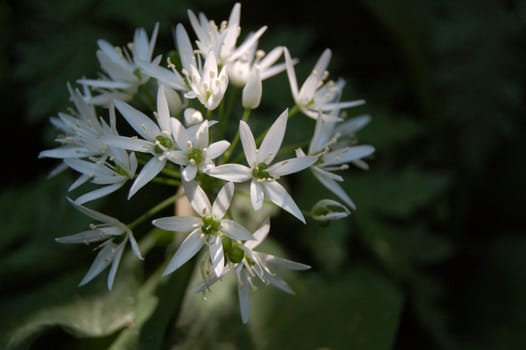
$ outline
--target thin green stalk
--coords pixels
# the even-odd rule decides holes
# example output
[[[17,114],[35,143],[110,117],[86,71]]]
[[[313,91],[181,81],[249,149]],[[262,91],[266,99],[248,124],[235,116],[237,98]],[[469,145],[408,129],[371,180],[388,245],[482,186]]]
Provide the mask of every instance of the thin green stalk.
[[[184,195],[185,194],[179,193],[181,194],[175,194],[169,197],[148,210],[147,212],[126,226],[132,230],[137,226],[145,221],[154,215],[161,211],[167,207],[172,204]]]
[[[157,177],[153,179],[152,178],[152,182],[173,186],[180,186],[181,184],[181,182],[177,180],[173,179],[161,178]]]

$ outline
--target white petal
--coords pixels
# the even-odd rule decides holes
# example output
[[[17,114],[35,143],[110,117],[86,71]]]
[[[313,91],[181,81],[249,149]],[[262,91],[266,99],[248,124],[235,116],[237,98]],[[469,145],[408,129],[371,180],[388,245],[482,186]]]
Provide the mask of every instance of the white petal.
[[[214,239],[209,244],[209,250],[210,254],[211,264],[215,273],[217,277],[221,276],[224,268],[224,256],[223,247],[220,235],[215,235]]]
[[[375,148],[368,145],[359,145],[361,146],[348,147],[330,152],[322,157],[322,163],[320,166],[345,164],[368,156],[375,152]]]
[[[322,175],[317,171],[313,171],[314,176],[319,180],[322,185],[323,185],[337,196],[347,204],[351,209],[356,209],[356,205],[354,203],[341,186],[334,180],[330,178],[326,177]]]
[[[116,249],[108,276],[107,281],[107,288],[111,291],[113,285],[117,270],[123,254],[125,246],[127,240],[125,238],[119,245]]]
[[[191,181],[192,182],[183,182],[184,191],[190,203],[197,214],[201,216],[210,215],[212,210],[210,202],[204,190],[195,182]]]
[[[45,150],[40,152],[38,158],[56,158],[60,159],[67,158],[78,158],[88,156],[92,154],[84,147],[60,147],[55,149]]]
[[[248,323],[249,318],[250,302],[250,293],[251,289],[249,280],[248,279],[247,273],[243,268],[238,275],[238,296],[240,307],[241,319],[244,324]]]
[[[293,158],[279,162],[273,165],[267,169],[268,173],[273,176],[282,176],[298,172],[305,169],[309,167],[316,162],[318,158],[310,156],[304,156],[306,157]]]
[[[221,220],[229,208],[234,194],[235,185],[231,182],[227,182],[222,188],[218,194],[213,204],[212,213],[213,217],[217,220]]]
[[[221,231],[226,235],[231,238],[235,240],[240,240],[244,241],[249,240],[255,240],[252,234],[240,224],[232,220],[227,219],[223,219],[221,222]]]
[[[250,240],[248,241],[244,244],[247,248],[252,249],[256,248],[267,236],[270,230],[270,218],[266,217],[262,224],[256,231],[253,235],[255,239],[256,240]]]
[[[286,63],[286,68],[289,81],[289,83],[294,101],[297,101],[299,95],[297,79],[296,76],[293,63],[289,52],[287,48],[285,46],[284,50],[284,54]]]
[[[254,109],[258,107],[260,103],[262,94],[262,80],[259,73],[259,69],[256,67],[251,70],[251,71],[247,82],[242,91],[242,106],[245,108]]]
[[[112,236],[104,233],[104,232],[94,229],[96,230],[89,230],[81,232],[71,235],[60,237],[55,238],[55,241],[60,243],[73,244],[83,243],[85,244],[102,240],[106,239]]]
[[[189,260],[200,250],[204,243],[202,238],[202,234],[200,229],[196,229],[187,236],[173,257],[168,264],[164,272],[163,271],[163,276],[171,273],[187,262]]]
[[[265,194],[263,187],[263,186],[260,182],[256,180],[252,180],[250,184],[250,196],[252,205],[255,210],[260,210],[263,205]]]
[[[84,285],[89,282],[105,269],[112,261],[116,252],[115,248],[116,248],[114,243],[110,242],[104,245],[99,252],[96,257],[86,274],[79,284],[79,286]]]
[[[355,117],[339,125],[338,126],[335,131],[339,132],[343,135],[350,135],[358,131],[364,127],[370,122],[371,118],[369,115],[361,115],[356,117]]]
[[[181,175],[184,181],[185,182],[189,182],[195,179],[195,177],[197,174],[197,170],[198,170],[196,166],[192,164],[190,164],[183,168],[181,172]]]
[[[170,119],[168,104],[165,93],[163,85],[158,88],[157,99],[157,110],[158,114],[157,116],[160,127],[162,132],[166,133],[170,133],[171,130]]]
[[[144,260],[140,251],[140,250],[139,246],[132,233],[129,230],[128,236],[130,243],[133,252],[136,257],[141,260]]]
[[[152,157],[144,166],[138,175],[131,187],[129,192],[128,199],[132,197],[137,191],[143,187],[162,171],[165,165],[166,161],[164,160],[160,161],[158,157]]]
[[[220,156],[227,150],[230,145],[230,142],[223,140],[210,144],[207,150],[207,158],[212,159],[214,159]]]
[[[195,142],[193,146],[195,148],[199,149],[203,149],[207,147],[208,145],[209,140],[208,125],[208,121],[206,120],[199,124],[198,123],[198,127],[195,133]]]
[[[325,49],[324,51],[318,60],[314,68],[313,69],[313,73],[317,74],[321,77],[327,69],[330,60],[332,55],[332,53],[330,49]]]
[[[293,215],[301,221],[301,222],[306,223],[305,219],[301,211],[286,190],[282,185],[275,181],[271,181],[269,182],[265,182],[263,186],[264,188],[265,196],[275,204]]]
[[[117,226],[124,226],[121,222],[116,219],[112,217],[91,209],[79,204],[75,203],[72,199],[68,198],[67,197],[68,202],[85,215],[86,215],[92,218],[101,222],[111,224]]]
[[[359,106],[365,104],[365,100],[361,99],[360,100],[350,101],[343,102],[329,103],[324,104],[322,109],[325,111],[329,111],[339,109],[349,108]]]
[[[194,51],[192,47],[191,42],[187,33],[183,25],[179,23],[176,27],[176,44],[181,61],[182,67],[188,71],[192,65],[196,66],[195,60]]]
[[[189,136],[187,131],[180,121],[179,120],[175,118],[171,118],[171,124],[173,137],[179,148],[184,151],[187,151],[189,147],[188,146],[188,141],[190,141],[190,136]]]
[[[277,154],[280,148],[285,134],[288,117],[288,109],[285,109],[272,125],[265,136],[264,140],[262,142],[257,155],[257,163],[265,163],[270,164]]]
[[[247,181],[252,178],[251,169],[243,165],[237,164],[223,164],[225,165],[220,165],[211,169],[207,170],[207,175],[221,179],[227,181],[238,182],[242,182]]]
[[[286,259],[274,256],[273,255],[256,252],[257,256],[261,259],[267,263],[272,265],[286,268],[292,270],[306,270],[311,268],[311,266],[301,263]]]
[[[152,142],[140,139],[126,137],[124,136],[113,135],[111,136],[105,136],[101,137],[100,141],[110,146],[116,147],[122,149],[140,152],[151,152],[154,146]]]
[[[139,61],[137,64],[143,72],[147,75],[156,79],[163,84],[168,86],[176,90],[182,91],[186,91],[187,89],[185,85],[184,80],[180,74],[176,71],[173,71],[152,63],[143,61]]]
[[[257,164],[257,160],[256,145],[254,137],[247,123],[243,121],[240,121],[239,129],[240,137],[246,160],[249,166],[253,166]]]
[[[264,277],[266,281],[268,281],[270,284],[286,293],[291,294],[295,294],[291,287],[283,280],[275,275],[269,274],[270,273],[265,273]]]
[[[75,201],[78,204],[83,204],[103,197],[118,190],[119,189],[124,185],[124,182],[120,182],[122,183],[118,183],[102,187],[84,194],[78,197]]]
[[[201,218],[197,217],[187,216],[174,216],[170,217],[165,217],[156,219],[152,221],[152,224],[162,229],[170,231],[181,232],[191,231],[200,226],[201,224]]]
[[[140,111],[131,106],[124,102],[118,100],[114,101],[115,106],[132,127],[134,128],[139,135],[145,139],[150,140],[154,140],[156,136],[160,134],[161,132],[158,126],[150,118]]]

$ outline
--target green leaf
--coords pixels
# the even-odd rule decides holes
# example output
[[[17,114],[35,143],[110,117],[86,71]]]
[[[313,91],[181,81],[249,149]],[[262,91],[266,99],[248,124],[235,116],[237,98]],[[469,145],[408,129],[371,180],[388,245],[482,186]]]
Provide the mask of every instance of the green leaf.
[[[345,179],[345,185],[351,197],[357,204],[358,210],[370,210],[381,213],[398,217],[406,217],[438,197],[447,189],[450,181],[449,176],[443,173],[424,171],[411,167],[396,173],[373,171],[363,174],[350,176]]]
[[[3,302],[2,309],[6,315],[11,315],[10,319],[5,321],[1,328],[0,343],[3,347],[12,350],[27,349],[38,336],[51,327],[61,327],[77,337],[101,337],[109,335],[133,322],[135,318],[135,306],[137,299],[136,295],[139,285],[138,267],[140,263],[133,254],[129,253],[122,262],[112,291],[107,291],[105,284],[105,278],[107,271],[83,288],[76,287],[85,271],[80,271],[60,277],[25,294],[11,298],[9,302]]]
[[[388,280],[373,270],[363,266],[353,266],[346,272],[329,279],[315,273],[297,282],[296,296],[277,296],[278,291],[268,290],[253,299],[255,318],[261,327],[258,340],[261,349],[276,349],[285,347],[293,349],[316,349],[320,348],[337,349],[354,349],[373,350],[392,349],[400,317],[403,297],[399,289]],[[259,315],[263,320],[257,320]],[[265,303],[265,298],[270,298]]]

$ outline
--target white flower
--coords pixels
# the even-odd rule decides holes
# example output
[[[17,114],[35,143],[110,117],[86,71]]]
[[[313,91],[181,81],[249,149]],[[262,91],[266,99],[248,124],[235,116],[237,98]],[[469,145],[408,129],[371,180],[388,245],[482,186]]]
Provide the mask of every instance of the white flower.
[[[189,108],[185,109],[183,114],[184,116],[185,123],[187,127],[195,125],[200,123],[203,121],[203,117],[201,112],[193,108]]]
[[[201,13],[196,16],[190,9],[188,12],[190,22],[197,37],[196,43],[199,50],[205,57],[211,52],[213,52],[220,65],[225,66],[229,63],[235,61],[256,45],[258,40],[267,28],[266,26],[261,27],[257,32],[249,36],[240,46],[236,47],[237,40],[240,34],[240,13],[241,3],[236,3],[233,7],[228,21],[223,21],[219,28],[215,22],[208,19],[205,14]]]
[[[136,30],[133,42],[128,45],[128,50],[113,46],[105,40],[98,40],[99,49],[96,54],[102,69],[107,74],[100,79],[79,79],[79,83],[97,90],[101,92],[101,94],[90,99],[89,103],[106,106],[109,105],[113,99],[130,100],[136,92],[138,87],[146,82],[151,77],[141,70],[140,63],[145,62],[151,62],[156,66],[159,62],[162,56],[158,56],[152,61],[152,57],[159,26],[157,22],[149,41],[145,30],[141,28]]]
[[[167,157],[176,145],[172,128],[174,118],[170,117],[168,104],[164,92],[164,87],[160,86],[158,90],[157,99],[157,112],[155,115],[157,123],[140,111],[126,103],[121,101],[115,101],[115,106],[132,127],[143,139],[121,136],[110,136],[102,139],[105,142],[116,147],[133,151],[150,153],[153,157],[145,164],[137,176],[129,191],[129,198],[161,172],[165,166],[167,161]]]
[[[344,190],[337,182],[343,182],[343,178],[332,171],[343,170],[348,168],[347,163],[360,161],[364,158],[373,154],[375,150],[373,146],[367,145],[350,146],[342,145],[340,149],[338,143],[343,134],[334,131],[336,123],[331,121],[327,121],[324,117],[320,115],[317,120],[314,134],[309,146],[308,155],[319,157],[319,161],[312,165],[311,169],[313,174],[320,182],[323,185],[341,199],[351,208],[356,209],[356,205]],[[299,158],[308,156],[301,149],[297,149],[296,153]],[[351,123],[346,126],[350,127]]]
[[[303,214],[286,190],[277,180],[282,176],[298,172],[310,166],[316,161],[318,157],[306,157],[288,159],[271,165],[281,146],[285,133],[289,110],[285,110],[271,126],[261,144],[257,150],[254,137],[247,123],[241,120],[239,130],[243,148],[248,167],[240,164],[223,164],[209,170],[208,175],[228,181],[241,182],[251,180],[250,189],[250,195],[253,208],[257,210],[261,208],[265,197],[300,220],[305,223]]]
[[[234,194],[234,183],[226,183],[220,191],[212,205],[203,189],[193,181],[183,183],[185,193],[191,205],[199,217],[193,216],[180,216],[166,217],[153,220],[153,225],[166,230],[178,232],[191,232],[184,240],[162,275],[169,274],[176,270],[194,256],[206,243],[209,247],[210,261],[217,276],[221,276],[224,266],[224,254],[222,242],[222,238],[226,236],[234,240],[253,240],[252,234],[235,221],[224,218],[229,208]]]
[[[312,71],[299,89],[295,71],[293,65],[294,63],[287,48],[284,48],[284,52],[288,77],[290,86],[294,101],[304,114],[314,119],[318,118],[320,111],[326,118],[330,117],[333,122],[341,119],[329,113],[336,109],[348,108],[364,104],[363,100],[340,102],[339,101],[344,83],[341,79],[336,83],[332,81],[324,82],[328,73],[326,69],[329,63],[331,57],[331,53],[330,49],[326,49],[321,55]]]
[[[273,267],[284,268],[291,270],[306,270],[311,266],[272,255],[254,251],[254,250],[268,235],[270,228],[270,222],[268,216],[263,223],[254,234],[255,240],[248,241],[244,243],[228,240],[223,240],[224,253],[227,258],[227,265],[223,271],[222,275],[211,275],[197,288],[196,292],[201,292],[208,288],[227,274],[233,271],[236,275],[238,287],[238,295],[242,322],[247,323],[249,318],[250,300],[250,294],[251,288],[256,285],[252,279],[256,277],[265,284],[270,284],[283,291],[290,294],[295,294],[290,286],[273,271]]]
[[[208,110],[213,110],[217,108],[223,97],[228,86],[228,78],[225,67],[222,67],[220,73],[218,70],[218,64],[214,52],[210,52],[206,57],[204,65],[202,68],[192,64],[188,72],[184,71],[190,86],[191,90],[185,93],[184,96],[189,99],[197,98]]]
[[[134,255],[139,259],[143,259],[140,252],[139,247],[134,237],[132,232],[127,226],[116,219],[78,204],[68,198],[69,202],[82,213],[100,222],[100,224],[94,224],[90,225],[90,229],[76,234],[56,238],[56,242],[71,244],[79,243],[86,244],[103,241],[97,248],[100,250],[88,271],[79,284],[81,286],[89,282],[111,264],[110,271],[107,280],[107,288],[111,290],[120,261],[127,243],[129,240]]]
[[[276,47],[267,54],[265,54],[262,50],[258,50],[255,44],[250,50],[246,51],[244,55],[227,65],[227,68],[230,80],[233,85],[241,87],[246,85],[252,71],[256,66],[259,70],[261,80],[265,80],[280,73],[286,69],[286,65],[283,63],[275,65],[274,64],[280,57],[283,52],[283,47]]]
[[[115,119],[110,108],[110,126],[103,120],[97,118],[94,106],[88,104],[80,92],[68,86],[70,94],[70,100],[74,103],[75,109],[69,113],[59,113],[57,118],[51,118],[51,123],[63,133],[55,140],[63,145],[54,149],[40,151],[39,158],[47,157],[60,159],[73,158],[81,158],[86,157],[108,155],[108,147],[105,143],[101,142],[101,137],[107,135],[116,134],[115,123]]]
[[[175,150],[167,152],[167,159],[182,166],[181,176],[183,180],[187,182],[193,180],[197,174],[198,170],[205,172],[214,166],[213,160],[223,154],[231,144],[224,140],[215,142],[209,145],[209,132],[208,130],[210,123],[206,120],[187,129],[182,125],[180,121],[174,118],[172,121],[172,132],[176,143],[180,150]]]
[[[74,201],[78,204],[82,204],[102,197],[116,191],[123,186],[126,182],[134,177],[137,169],[137,160],[134,153],[129,154],[123,150],[113,148],[112,153],[113,165],[108,159],[104,158],[92,162],[75,158],[66,159],[64,162],[71,168],[81,173],[81,179],[75,182],[69,189],[69,192],[85,181],[84,177],[91,178],[91,183],[104,186],[82,195]]]

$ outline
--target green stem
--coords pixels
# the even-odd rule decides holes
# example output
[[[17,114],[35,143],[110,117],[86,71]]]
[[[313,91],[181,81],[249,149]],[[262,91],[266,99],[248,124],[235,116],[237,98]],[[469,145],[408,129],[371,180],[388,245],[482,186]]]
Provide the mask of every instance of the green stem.
[[[152,182],[173,186],[180,186],[181,184],[181,182],[177,180],[172,179],[162,178],[157,177],[153,179],[152,178]]]
[[[223,163],[226,163],[230,158],[233,152],[239,141],[240,137],[239,129],[238,129],[233,140],[231,145],[229,148],[225,153],[225,154],[223,158]],[[246,108],[243,115],[242,120],[246,122],[248,121],[250,115],[251,109],[247,108]]]
[[[134,228],[148,219],[159,212],[167,207],[172,204],[184,195],[184,194],[180,193],[179,194],[175,194],[169,197],[148,210],[147,212],[129,224],[127,225],[129,229],[133,230]]]

